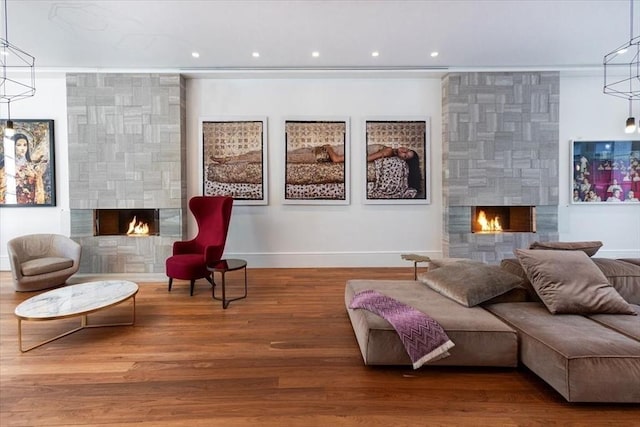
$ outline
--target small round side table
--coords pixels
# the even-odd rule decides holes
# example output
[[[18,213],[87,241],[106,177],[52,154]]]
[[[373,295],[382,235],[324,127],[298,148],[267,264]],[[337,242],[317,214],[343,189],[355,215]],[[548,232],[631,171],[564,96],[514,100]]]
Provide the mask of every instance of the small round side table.
[[[247,261],[240,259],[223,259],[206,268],[212,273],[212,277],[216,271],[221,274],[222,298],[216,297],[215,292],[215,286],[216,288],[215,280],[213,280],[212,294],[212,298],[222,302],[223,309],[226,309],[231,301],[235,301],[241,299],[247,298],[247,270],[246,272]],[[241,270],[239,269],[244,269],[244,295],[237,297],[228,299],[226,298],[225,279],[225,275],[227,272]]]

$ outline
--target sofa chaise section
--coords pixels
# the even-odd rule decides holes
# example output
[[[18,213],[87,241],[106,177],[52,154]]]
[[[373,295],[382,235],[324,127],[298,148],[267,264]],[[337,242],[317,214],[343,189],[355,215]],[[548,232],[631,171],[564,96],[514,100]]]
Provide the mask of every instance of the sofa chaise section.
[[[533,302],[507,303],[489,305],[486,308],[518,331],[520,361],[560,393],[568,402],[640,402],[640,341],[617,330],[584,316],[571,314],[552,314],[541,304]],[[598,315],[602,323],[607,322],[621,330],[640,330],[640,316],[624,315]]]
[[[399,337],[391,325],[384,319],[366,310],[348,308],[355,293],[366,290],[375,290],[412,307],[432,317],[441,325],[455,345],[449,352],[451,356],[427,363],[431,365],[517,367],[517,335],[515,331],[490,313],[479,307],[465,307],[438,293],[418,281],[380,280],[348,280],[345,290],[345,303],[365,365],[413,365]]]

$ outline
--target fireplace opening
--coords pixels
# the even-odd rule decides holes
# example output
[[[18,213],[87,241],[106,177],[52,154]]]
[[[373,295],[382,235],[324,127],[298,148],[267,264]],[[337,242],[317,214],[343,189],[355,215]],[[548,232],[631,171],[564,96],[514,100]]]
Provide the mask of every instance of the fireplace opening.
[[[159,235],[159,209],[96,209],[94,212],[94,236],[101,236],[118,235],[127,236],[152,236]]]
[[[512,232],[525,232],[536,233],[535,206],[476,206],[472,208],[472,219],[471,228],[473,233],[489,233]]]

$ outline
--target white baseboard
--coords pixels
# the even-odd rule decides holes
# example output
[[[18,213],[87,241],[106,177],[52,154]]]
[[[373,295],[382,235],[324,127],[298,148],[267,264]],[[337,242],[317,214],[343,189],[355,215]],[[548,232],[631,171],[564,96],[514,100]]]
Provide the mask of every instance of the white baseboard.
[[[247,261],[249,268],[291,268],[356,267],[406,267],[413,266],[412,262],[401,259],[401,254],[412,253],[437,258],[442,258],[442,251],[414,251],[409,250],[401,252],[301,252],[289,253],[285,252],[275,253],[225,253],[224,257],[228,259],[235,258],[243,259]],[[10,271],[8,257],[1,257],[0,262],[0,271]]]
[[[412,267],[413,263],[402,259],[400,255],[410,253],[437,258],[442,257],[442,251],[412,251],[408,250],[401,252],[320,252],[272,253],[225,253],[225,258],[238,258],[246,260],[250,268],[313,268],[342,267]]]

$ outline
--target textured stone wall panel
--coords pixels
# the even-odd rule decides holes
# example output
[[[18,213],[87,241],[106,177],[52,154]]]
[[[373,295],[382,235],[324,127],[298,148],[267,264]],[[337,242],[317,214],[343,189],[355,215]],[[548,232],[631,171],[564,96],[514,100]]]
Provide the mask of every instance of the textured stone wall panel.
[[[495,263],[506,257],[512,257],[515,248],[528,246],[533,240],[558,240],[557,222],[559,151],[559,74],[555,72],[525,72],[521,73],[451,73],[442,78],[443,174],[443,249],[445,256],[470,258]],[[471,215],[470,207],[476,205],[531,205],[537,207],[537,233],[472,234],[466,217]]]
[[[68,131],[70,176],[71,235],[83,245],[81,272],[108,272],[112,273],[135,272],[162,272],[173,242],[186,236],[186,226],[181,219],[186,209],[186,118],[185,81],[179,74],[73,73],[69,73],[67,78]],[[93,237],[87,227],[91,210],[99,208],[156,208],[161,210],[161,217],[170,218],[169,224],[161,225],[161,233],[169,235],[139,238],[117,236],[111,237]]]

